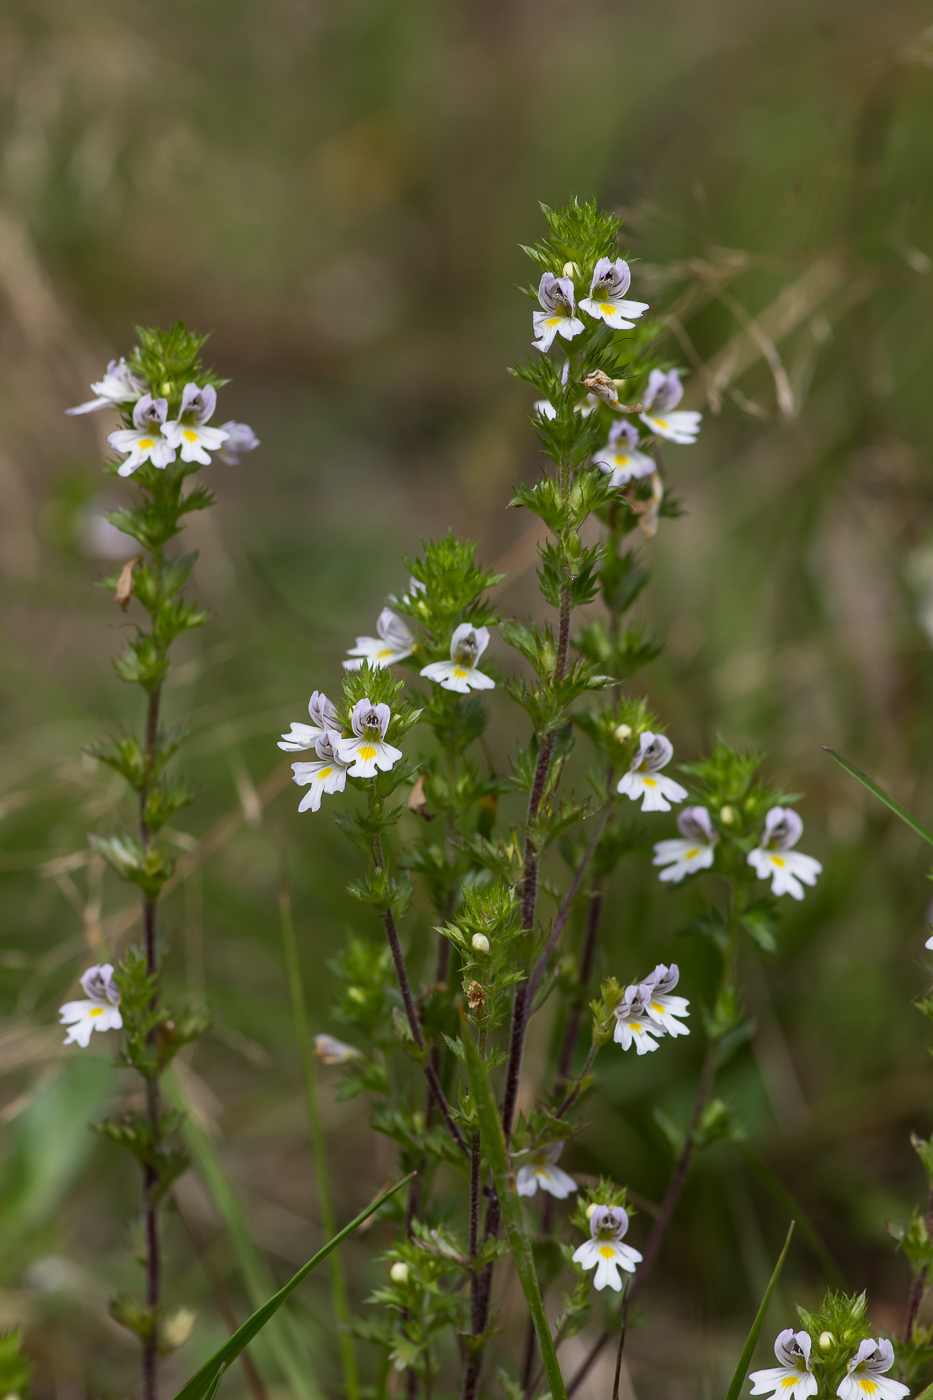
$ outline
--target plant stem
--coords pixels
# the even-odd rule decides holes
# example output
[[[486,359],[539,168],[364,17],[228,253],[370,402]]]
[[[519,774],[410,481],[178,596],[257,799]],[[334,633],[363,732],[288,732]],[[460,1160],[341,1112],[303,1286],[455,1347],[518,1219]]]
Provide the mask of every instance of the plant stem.
[[[623,1293],[621,1309],[620,1329],[614,1376],[612,1395],[612,1400],[619,1400],[622,1360],[622,1356],[626,1337],[629,1300],[629,1288],[626,1282]]]
[[[307,1006],[297,947],[292,906],[288,886],[284,842],[279,838],[280,868],[279,908],[286,964],[301,1058],[308,1120],[315,1163],[319,1203],[325,1238],[330,1239],[338,1232],[330,1187],[323,1128],[318,1100],[314,1060],[308,1024]],[[359,1400],[360,1386],[350,1327],[351,1320],[345,1279],[339,1253],[335,1249],[329,1257],[332,1303],[337,1324],[346,1400]]]
[[[415,1006],[393,915],[391,908],[384,910],[384,924],[413,1040],[420,1050],[424,1050],[425,1044],[419,1018]],[[470,1154],[459,1128],[453,1119],[435,1068],[428,1058],[423,1065],[425,1075],[436,1103],[457,1146],[466,1155]]]
[[[145,1279],[145,1303],[151,1319],[149,1330],[143,1340],[142,1363],[142,1400],[158,1400],[159,1310],[161,1287],[161,1254],[158,1213],[159,1170],[148,1162],[143,1169],[143,1216]],[[162,688],[160,684],[149,692],[145,739],[145,777],[139,792],[139,837],[143,849],[148,850],[150,842],[149,824],[146,817],[147,803],[158,754],[160,705]],[[159,978],[159,965],[157,939],[157,899],[147,895],[143,902],[143,929],[147,976]],[[145,1079],[146,1108],[151,1149],[154,1157],[161,1147],[161,1111],[158,1081],[154,1074]],[[157,582],[157,596],[161,602],[162,552],[161,548],[153,551],[153,572]],[[152,1007],[158,1006],[161,990],[157,980],[152,1000]]]
[[[588,912],[579,972],[579,987],[570,1011],[558,1061],[557,1076],[557,1087],[567,1081],[577,1041],[594,960],[599,928],[604,901],[604,894],[600,885],[594,881]]]
[[[556,946],[597,846],[611,815],[611,807],[608,803],[598,822],[589,844],[575,872],[555,921],[553,929],[536,968],[528,984],[528,1002],[531,1003],[552,952]]]
[[[506,1146],[509,1144],[518,1094],[524,1043],[530,1003],[529,982],[519,982],[516,987],[513,1002],[505,1085],[502,1106],[502,1123]],[[534,929],[537,895],[539,855],[529,830],[526,840],[523,874],[522,927],[526,934]],[[555,735],[552,731],[544,738],[538,753],[526,817],[526,826],[530,828],[537,817],[545,792],[555,745]],[[571,618],[571,585],[568,578],[561,584],[557,654],[552,682],[558,685],[565,675],[569,650]],[[487,1324],[491,1294],[493,1266],[491,1261],[483,1270],[478,1281],[478,1315],[481,1325],[474,1333],[482,1332]],[[476,1400],[482,1363],[482,1349],[470,1356],[461,1400]],[[501,1206],[495,1194],[490,1201],[486,1219],[485,1239],[496,1238],[501,1222]],[[566,497],[569,487],[569,466],[560,464],[561,493]]]

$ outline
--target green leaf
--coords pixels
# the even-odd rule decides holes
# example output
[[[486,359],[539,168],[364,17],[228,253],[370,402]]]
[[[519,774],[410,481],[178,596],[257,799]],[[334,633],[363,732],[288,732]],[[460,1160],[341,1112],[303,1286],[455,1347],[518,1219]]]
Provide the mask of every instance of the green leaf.
[[[933,845],[933,834],[861,770],[827,746],[823,746],[825,751],[831,755],[844,769],[893,812],[908,826],[930,844]]]
[[[532,1249],[527,1232],[521,1200],[518,1196],[495,1100],[484,1064],[465,1017],[461,1011],[461,1036],[484,1146],[490,1162],[510,1248],[538,1338],[552,1400],[566,1400],[566,1392],[536,1275]]]
[[[796,1223],[791,1221],[784,1245],[766,1290],[727,1393],[726,1400],[737,1400],[745,1380],[755,1347],[762,1329],[770,1302],[780,1276]]]
[[[380,1196],[336,1235],[301,1268],[288,1283],[259,1308],[201,1368],[178,1393],[174,1400],[207,1400],[215,1393],[224,1369],[259,1332],[303,1279],[311,1272],[345,1239],[376,1211],[382,1203],[401,1189],[415,1173],[410,1173]]]

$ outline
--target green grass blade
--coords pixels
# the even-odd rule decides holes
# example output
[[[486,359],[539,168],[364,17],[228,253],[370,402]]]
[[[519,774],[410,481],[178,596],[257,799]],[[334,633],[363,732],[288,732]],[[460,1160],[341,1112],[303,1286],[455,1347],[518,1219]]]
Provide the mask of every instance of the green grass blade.
[[[303,980],[301,975],[291,902],[287,883],[284,852],[282,852],[279,904],[286,965],[301,1058],[308,1120],[316,1171],[320,1212],[325,1236],[329,1237],[336,1232],[336,1220],[331,1192],[323,1130],[317,1094],[316,1077]],[[330,1258],[331,1300],[336,1321],[346,1400],[359,1400],[360,1390],[353,1340],[350,1330],[350,1312],[346,1284],[339,1255],[335,1251]]]
[[[247,1295],[253,1308],[258,1309],[276,1290],[276,1283],[263,1255],[255,1243],[242,1208],[214,1145],[192,1114],[179,1080],[170,1070],[162,1079],[165,1095],[173,1105],[186,1113],[182,1134],[195,1166],[218,1210],[232,1244]],[[263,1349],[287,1383],[294,1396],[306,1400],[319,1400],[320,1393],[304,1339],[294,1317],[287,1310],[274,1318],[263,1338]]]
[[[789,1227],[785,1242],[766,1290],[728,1390],[726,1400],[737,1400],[745,1380],[755,1347],[762,1329],[770,1302],[781,1273],[795,1227],[793,1220]]]
[[[552,1400],[566,1400],[566,1392],[538,1283],[521,1201],[518,1196],[495,1100],[484,1063],[469,1028],[463,1017],[461,1038],[465,1048],[465,1057],[484,1146],[490,1162],[511,1252],[536,1331]]]
[[[207,1400],[216,1390],[220,1374],[269,1321],[302,1280],[309,1274],[345,1239],[376,1211],[380,1205],[407,1184],[415,1173],[410,1173],[382,1194],[337,1234],[300,1269],[287,1284],[265,1302],[201,1368],[177,1394],[174,1400]]]
[[[861,770],[830,748],[824,746],[825,751],[831,755],[843,768],[915,832],[933,846],[933,834]]]

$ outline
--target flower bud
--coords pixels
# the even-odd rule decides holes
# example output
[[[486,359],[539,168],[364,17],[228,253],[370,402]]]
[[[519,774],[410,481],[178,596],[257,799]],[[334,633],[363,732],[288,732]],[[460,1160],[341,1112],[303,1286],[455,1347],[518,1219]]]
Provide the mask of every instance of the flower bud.
[[[819,1348],[822,1352],[827,1353],[831,1351],[835,1344],[835,1339],[832,1333],[823,1331],[820,1336],[818,1342]]]
[[[734,824],[738,818],[735,809],[729,805],[724,805],[720,811],[720,819],[723,824],[728,826]]]
[[[579,270],[577,264],[571,261],[563,264],[562,273],[563,276],[573,278],[579,274]]]
[[[350,986],[347,990],[348,999],[359,1004],[364,1003],[366,999],[366,993],[362,988],[355,986]]]
[[[398,1284],[404,1284],[408,1281],[409,1273],[408,1265],[402,1261],[397,1261],[391,1266],[390,1273],[390,1277],[392,1281]]]
[[[490,948],[489,940],[484,935],[477,933],[471,938],[471,947],[473,951],[479,954],[484,955],[488,953]]]
[[[614,737],[618,743],[623,743],[629,739],[632,735],[632,728],[628,724],[620,723],[614,731]]]
[[[587,1220],[590,1220],[598,1207],[597,1203],[593,1202],[587,1206],[585,1214]]]
[[[161,1340],[166,1347],[173,1350],[182,1346],[191,1334],[196,1317],[193,1311],[185,1307],[181,1307],[174,1313],[164,1320],[161,1330]]]

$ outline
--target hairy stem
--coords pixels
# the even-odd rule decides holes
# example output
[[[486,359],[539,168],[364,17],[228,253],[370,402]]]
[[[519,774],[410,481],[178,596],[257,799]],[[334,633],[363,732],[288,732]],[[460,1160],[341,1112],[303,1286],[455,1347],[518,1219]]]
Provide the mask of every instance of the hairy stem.
[[[425,1046],[424,1037],[412,994],[392,909],[386,909],[383,914],[384,924],[412,1037],[419,1049],[424,1050]],[[424,1072],[435,1101],[456,1144],[465,1155],[469,1155],[469,1150],[459,1128],[453,1119],[441,1086],[437,1070],[428,1058],[424,1063]]]
[[[594,882],[589,906],[579,971],[579,986],[570,1011],[559,1056],[556,1080],[558,1088],[567,1081],[577,1042],[595,956],[599,928],[604,902],[604,896],[601,886]]]
[[[146,1306],[152,1319],[150,1329],[143,1341],[142,1364],[142,1400],[158,1400],[159,1312],[162,1267],[158,1212],[159,1171],[152,1164],[143,1167],[143,1195],[142,1202]],[[148,849],[150,842],[149,826],[146,818],[147,802],[158,754],[161,689],[160,685],[149,693],[145,745],[145,780],[139,791],[139,835],[143,848]],[[156,898],[147,896],[143,902],[143,928],[147,976],[157,977],[159,972]],[[155,1154],[161,1146],[161,1109],[158,1083],[156,1077],[147,1077],[145,1084],[147,1117],[151,1148]],[[153,555],[153,568],[161,592],[162,554],[160,549]],[[157,982],[152,1006],[159,1004],[160,988]]]

